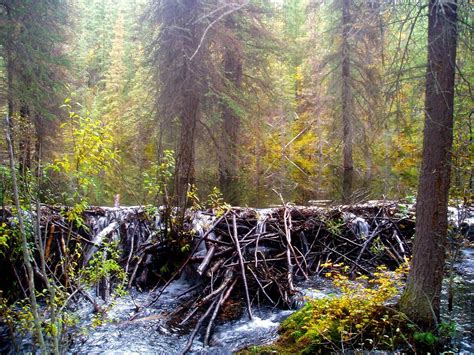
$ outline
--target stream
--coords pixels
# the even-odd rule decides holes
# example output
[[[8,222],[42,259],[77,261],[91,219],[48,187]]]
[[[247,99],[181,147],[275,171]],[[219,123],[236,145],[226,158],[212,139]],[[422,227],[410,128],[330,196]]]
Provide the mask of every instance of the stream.
[[[474,351],[474,247],[469,247],[461,250],[461,257],[454,267],[455,273],[453,285],[453,308],[452,312],[448,312],[447,301],[447,293],[446,291],[448,282],[445,278],[443,286],[444,288],[441,313],[442,313],[442,321],[449,322],[454,321],[456,325],[456,330],[454,335],[452,341],[454,347],[453,351],[472,354]]]
[[[196,283],[196,278],[185,275],[171,283],[153,306],[142,308],[134,320],[130,320],[136,313],[137,306],[145,305],[159,292],[140,292],[133,287],[124,297],[114,299],[102,324],[95,327],[91,326],[94,315],[94,309],[90,302],[81,299],[71,310],[80,321],[75,330],[71,332],[68,353],[115,353],[119,352],[138,353],[178,354],[184,349],[189,338],[190,328],[180,329],[167,323],[167,315],[176,309],[183,301],[181,295]],[[262,304],[251,294],[254,318],[251,322],[246,312],[237,303],[234,307],[234,320],[218,319],[208,347],[204,347],[201,334],[197,334],[190,353],[199,354],[228,354],[251,345],[260,345],[269,343],[276,340],[279,324],[294,311],[275,308]],[[452,350],[463,353],[474,353],[474,247],[467,247],[461,250],[461,256],[454,265],[453,292],[453,310],[448,313],[447,300],[448,279],[444,282],[442,308],[443,321],[456,323],[456,331],[453,337]],[[294,309],[303,306],[305,297],[321,298],[337,292],[330,281],[315,276],[306,281],[295,281],[295,286],[301,295],[294,299]],[[97,239],[101,237],[105,228],[114,226],[113,222],[126,220],[138,213],[137,207],[118,210],[109,208],[103,216],[88,221]],[[12,354],[16,352],[10,341],[7,329],[0,321],[0,354]],[[194,220],[194,229],[202,235],[210,223],[209,217],[203,215]],[[260,210],[256,227],[259,232],[263,233],[271,210]],[[33,352],[31,335],[19,339],[20,352]],[[140,231],[141,225],[131,221],[126,238],[132,238],[132,232]],[[157,219],[154,227],[157,231],[162,227]],[[88,293],[95,298],[100,299],[92,289]],[[147,238],[145,233],[138,233],[139,238]],[[182,297],[193,297],[191,293]]]
[[[140,317],[131,322],[127,320],[134,314],[135,304],[145,304],[151,294],[132,291],[126,296],[115,301],[115,305],[109,313],[109,322],[96,328],[90,328],[84,333],[73,338],[69,353],[98,353],[111,352],[177,354],[185,347],[189,334],[180,334],[179,330],[166,325],[166,313],[174,309],[178,304],[178,296],[191,285],[183,278],[171,283],[154,307],[141,311]],[[208,347],[204,349],[201,337],[196,337],[191,352],[195,354],[229,354],[246,346],[270,343],[276,339],[279,324],[294,311],[292,310],[273,309],[267,306],[255,307],[254,320],[250,321],[246,313],[236,320],[220,324],[216,328]],[[447,313],[446,291],[443,305],[443,321],[456,321],[456,330],[453,340],[453,351],[464,353],[474,353],[474,248],[463,248],[461,260],[455,265],[456,275],[454,285],[454,306],[451,314]],[[335,292],[329,281],[319,278],[314,278],[297,285],[302,295],[318,298]],[[92,315],[92,307],[85,302],[76,313],[88,321]]]
[[[153,353],[160,354],[179,354],[186,344],[189,334],[166,324],[166,314],[179,305],[179,295],[192,286],[184,277],[175,281],[168,287],[154,306],[141,310],[139,317],[132,321],[128,321],[135,313],[135,305],[146,304],[152,296],[149,292],[141,293],[133,289],[124,297],[114,300],[106,321],[102,325],[95,327],[90,326],[93,315],[93,306],[83,299],[73,311],[81,320],[76,331],[72,337],[68,353],[110,353],[125,352],[129,354]],[[279,324],[295,310],[273,309],[267,306],[254,305],[254,318],[251,322],[245,312],[235,321],[220,322],[213,333],[209,347],[204,348],[201,337],[196,338],[190,351],[194,354],[229,354],[250,345],[258,345],[270,343],[276,339]],[[460,353],[474,353],[474,247],[462,249],[462,256],[455,266],[456,276],[454,280],[454,307],[451,313],[447,313],[447,292],[443,292],[444,298],[442,305],[443,321],[453,321],[457,324],[451,350]],[[315,278],[297,284],[302,295],[318,298],[336,292],[327,279]],[[5,327],[0,327],[0,354],[12,354],[16,353],[9,339],[9,335]],[[21,352],[32,352],[31,337],[26,337],[21,340]]]
[[[178,354],[185,347],[189,334],[180,334],[179,329],[171,327],[166,324],[166,313],[178,305],[177,297],[191,285],[183,278],[172,283],[162,295],[156,305],[140,313],[140,317],[132,321],[127,321],[134,313],[134,303],[146,303],[151,294],[134,292],[118,300],[108,316],[111,322],[97,328],[88,330],[86,334],[75,337],[69,350],[72,353],[97,353],[112,352],[174,354]],[[247,314],[243,313],[238,319],[220,324],[216,327],[210,342],[210,347],[203,348],[202,338],[196,337],[190,352],[196,354],[229,354],[246,346],[269,343],[277,338],[278,325],[294,310],[273,309],[267,306],[254,307],[254,319],[250,321]],[[302,283],[300,290],[303,295],[313,297],[323,297],[335,291],[327,280],[316,278]],[[83,316],[89,317],[92,313],[92,307],[85,303],[77,312]]]

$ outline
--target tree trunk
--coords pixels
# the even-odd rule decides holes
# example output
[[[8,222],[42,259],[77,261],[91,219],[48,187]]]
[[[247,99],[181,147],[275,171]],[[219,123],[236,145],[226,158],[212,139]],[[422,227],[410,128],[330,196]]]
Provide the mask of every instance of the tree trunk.
[[[34,276],[34,271],[32,263],[33,257],[27,237],[22,215],[16,175],[15,161],[13,149],[13,144],[11,138],[12,134],[9,128],[11,125],[9,117],[7,115],[6,122],[6,138],[10,164],[10,170],[12,178],[12,185],[14,202],[17,210],[17,215],[19,232],[21,239],[24,266],[25,266],[28,285],[29,297],[33,319],[33,323],[35,328],[37,339],[42,353],[48,353],[45,342],[42,326],[41,327],[42,320],[39,314],[37,301],[35,292],[36,290]]]
[[[342,46],[341,50],[342,60],[342,112],[343,134],[343,202],[347,203],[351,200],[354,170],[353,165],[352,147],[353,141],[352,102],[352,96],[350,78],[350,71],[351,69],[350,58],[349,37],[351,29],[351,18],[350,14],[351,0],[343,0],[342,15]]]
[[[455,64],[457,33],[456,27],[457,15],[456,1],[449,0],[429,0],[428,41],[428,59],[426,84],[424,142],[416,210],[416,235],[414,243],[413,258],[405,290],[400,301],[400,308],[411,319],[424,328],[431,328],[439,321],[440,311],[440,296],[444,270],[447,233],[447,210],[450,181],[450,170],[452,141]]]
[[[7,114],[9,118],[8,122],[9,126],[10,132],[14,132],[14,125],[13,121],[14,109],[14,90],[13,86],[14,78],[14,67],[12,51],[12,39],[11,37],[6,40],[5,53],[6,51],[6,64],[7,86]],[[10,7],[6,6],[7,17],[9,22],[11,22],[11,18]],[[12,144],[13,155],[15,153],[15,146],[14,137],[10,137]]]
[[[238,141],[240,130],[240,119],[227,102],[222,102],[223,133],[223,148],[222,157],[219,163],[219,176],[220,186],[226,202],[234,205],[239,203],[236,184],[237,180],[237,156],[238,154],[237,149],[239,145]],[[225,77],[229,82],[233,90],[239,90],[242,82],[242,63],[240,54],[227,48],[224,57],[224,65]]]
[[[168,72],[168,76],[164,82],[172,87],[176,87],[176,91],[167,93],[170,95],[177,95],[179,103],[174,102],[170,97],[165,98],[167,105],[174,105],[178,107],[175,114],[179,119],[179,137],[176,152],[176,162],[174,178],[174,204],[181,209],[179,225],[183,220],[185,211],[188,206],[188,194],[189,186],[195,183],[195,135],[197,123],[199,119],[200,102],[207,87],[202,82],[200,75],[206,70],[201,65],[203,61],[203,52],[208,50],[204,48],[198,49],[201,44],[205,46],[201,41],[203,34],[202,23],[193,19],[198,12],[200,4],[199,0],[186,0],[177,5],[180,12],[177,16],[177,20],[185,30],[183,35],[183,28],[167,39],[173,41],[173,46],[178,48],[177,54],[183,57],[172,59],[179,63],[176,71]],[[166,32],[173,33],[178,25],[169,23]],[[173,52],[169,47],[165,50]],[[169,4],[176,6],[173,2]]]
[[[20,124],[16,126],[18,126],[20,130],[18,140],[19,166],[19,170],[22,177],[26,178],[27,174],[27,171],[31,169],[31,159],[32,151],[31,147],[32,141],[32,133],[30,127],[30,120],[31,120],[29,108],[26,104],[23,104],[20,109],[20,118],[21,116]]]
[[[180,136],[178,144],[178,148],[176,158],[175,179],[174,183],[176,206],[182,208],[183,214],[188,205],[187,191],[188,192],[189,185],[195,184],[195,169],[194,165],[195,155],[195,131],[198,118],[199,100],[198,96],[191,92],[187,92],[185,101],[186,105],[180,119]]]

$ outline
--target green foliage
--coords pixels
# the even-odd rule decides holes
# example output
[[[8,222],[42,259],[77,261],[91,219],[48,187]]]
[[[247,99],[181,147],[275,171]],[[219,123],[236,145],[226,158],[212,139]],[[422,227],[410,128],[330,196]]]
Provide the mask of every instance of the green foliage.
[[[3,297],[2,291],[0,289],[0,318],[8,327],[11,333],[16,334],[17,339],[21,336],[27,336],[35,332],[34,318],[29,299],[25,298],[20,299],[13,303],[9,303],[7,299]],[[63,310],[54,323],[49,319],[42,324],[42,328],[45,335],[51,343],[56,336],[60,337],[66,328],[71,328],[77,325],[79,321],[78,317],[69,311]],[[53,308],[62,309],[69,295],[63,287],[55,287],[55,296],[52,300],[47,296],[48,290],[36,291],[36,298],[46,300],[46,307],[50,310]]]
[[[213,187],[207,198],[206,202],[201,202],[198,195],[198,190],[195,185],[191,185],[187,193],[187,197],[191,203],[193,209],[195,210],[212,209],[216,215],[216,216],[220,216],[226,212],[231,206],[224,201],[223,195],[218,187]]]
[[[98,193],[97,179],[105,177],[111,170],[117,156],[117,152],[114,146],[112,133],[109,127],[100,120],[86,111],[84,115],[77,114],[73,109],[71,103],[71,99],[65,99],[64,106],[69,112],[69,119],[61,125],[65,136],[66,149],[66,153],[54,162],[45,168],[61,174],[62,176],[70,181],[70,190],[66,194],[66,199],[74,204],[85,198],[93,199]]]
[[[167,195],[169,187],[172,181],[175,164],[174,151],[170,150],[165,150],[163,153],[163,157],[159,163],[153,163],[148,171],[143,172],[142,176],[143,180],[144,190],[146,195],[144,199],[146,202],[150,197],[155,203],[158,197]]]
[[[65,33],[67,33],[68,7],[66,3],[61,1],[35,1],[13,0],[3,4],[0,13],[0,55],[6,62],[6,70],[10,75],[11,81],[7,90],[11,93],[11,98],[14,112],[9,112],[15,116],[23,108],[26,118],[30,124],[41,122],[45,126],[53,125],[48,120],[52,120],[56,115],[64,87],[65,73],[70,63],[64,52]],[[42,120],[38,117],[47,118],[46,120]]]
[[[126,281],[128,276],[120,265],[119,263],[120,257],[120,252],[118,246],[118,242],[111,242],[107,243],[104,243],[101,249],[95,253],[85,268],[80,271],[81,276],[85,283],[91,286],[95,285],[101,280],[105,278],[112,278],[118,281],[119,286],[114,289],[118,296],[122,296],[124,293],[123,285]]]
[[[84,220],[83,214],[87,208],[88,206],[87,200],[83,199],[76,203],[70,208],[65,211],[63,209],[63,213],[65,216],[67,221],[78,228],[83,228],[87,230],[88,228]]]
[[[325,221],[326,227],[327,230],[331,233],[336,235],[340,235],[342,231],[342,229],[345,225],[345,222],[339,219],[329,219]]]
[[[224,199],[223,195],[219,189],[220,188],[214,187],[213,188],[211,192],[208,196],[207,205],[207,207],[213,209],[215,212],[216,216],[220,216],[224,214],[231,206],[224,201]]]
[[[199,198],[198,194],[198,190],[196,186],[195,185],[191,185],[188,189],[187,194],[187,198],[190,202],[191,208],[195,210],[200,210],[204,208],[204,204],[202,204]]]
[[[414,332],[413,336],[415,341],[429,346],[433,346],[434,344],[438,342],[439,338],[436,336],[431,332]]]
[[[455,322],[442,323],[435,329],[431,331],[421,330],[402,313],[389,304],[399,293],[403,284],[402,280],[406,277],[408,270],[408,263],[402,266],[393,273],[381,266],[370,280],[367,276],[359,276],[355,281],[351,281],[344,274],[349,269],[341,264],[326,263],[322,266],[332,268],[331,272],[326,273],[327,277],[333,278],[335,286],[339,288],[341,294],[329,296],[321,299],[309,299],[304,307],[290,316],[280,326],[280,337],[276,343],[255,349],[253,353],[263,353],[275,351],[279,353],[297,353],[306,354],[360,350],[381,350],[398,351],[405,350],[417,352],[437,351],[455,332]],[[248,349],[242,353],[250,353]]]
[[[10,240],[14,238],[13,231],[9,228],[5,222],[0,223],[0,255],[5,255],[5,251],[9,246],[9,244]]]
[[[378,256],[382,255],[384,253],[385,249],[385,247],[380,238],[380,236],[379,236],[374,239],[370,248],[370,251],[374,254]]]
[[[360,276],[353,282],[341,273],[345,269],[340,265],[324,265],[336,267],[336,271],[326,274],[334,278],[334,283],[340,290],[341,294],[315,300],[311,300],[300,310],[296,312],[282,323],[280,345],[284,343],[301,353],[311,353],[325,351],[340,351],[344,349],[356,349],[362,347],[369,349],[375,348],[387,348],[395,351],[398,346],[404,342],[399,333],[403,324],[407,323],[407,319],[401,314],[388,307],[387,303],[396,296],[402,284],[401,279],[406,273],[406,268],[402,268],[392,273],[382,267],[374,274],[374,278],[369,280],[366,276]]]
[[[0,203],[2,206],[6,203],[10,203],[11,178],[10,169],[3,165],[1,165],[0,168]]]

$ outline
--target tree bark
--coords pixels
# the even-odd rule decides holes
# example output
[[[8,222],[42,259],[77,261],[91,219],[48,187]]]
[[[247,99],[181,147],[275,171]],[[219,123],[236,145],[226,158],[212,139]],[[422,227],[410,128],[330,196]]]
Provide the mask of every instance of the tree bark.
[[[418,192],[416,211],[416,235],[414,243],[413,259],[405,290],[399,303],[401,310],[407,314],[409,318],[424,328],[432,328],[440,319],[440,296],[444,271],[447,234],[447,210],[450,179],[453,118],[454,85],[457,32],[456,26],[457,16],[457,1],[439,0],[430,0],[428,11],[428,60],[426,81],[425,118],[423,153]]]
[[[351,16],[350,14],[351,0],[343,0],[342,11],[342,46],[341,50],[342,60],[342,95],[341,99],[342,103],[343,142],[343,193],[342,197],[344,203],[349,203],[351,199],[353,184],[353,172],[354,174],[352,149],[353,141],[352,94],[351,90],[350,75],[351,68],[350,59],[350,53],[349,38],[352,27],[351,24]]]
[[[223,152],[222,157],[219,162],[219,176],[220,186],[226,202],[234,205],[239,203],[236,184],[237,180],[237,152],[240,128],[241,123],[240,118],[228,103],[222,102],[223,146]],[[240,89],[242,80],[242,62],[240,53],[227,48],[224,54],[224,74],[226,79],[229,83],[233,91]]]
[[[187,92],[185,101],[186,106],[180,118],[180,135],[176,159],[175,182],[174,180],[176,202],[178,207],[182,208],[183,212],[188,206],[188,201],[187,194],[189,185],[194,184],[195,178],[195,131],[198,118],[199,100],[198,96],[190,92]]]
[[[163,41],[167,44],[168,60],[176,61],[180,64],[175,68],[176,72],[170,69],[164,70],[165,74],[163,83],[176,89],[170,92],[163,91],[162,95],[173,95],[177,96],[178,103],[174,102],[174,98],[164,97],[162,104],[177,106],[176,112],[170,118],[178,117],[179,121],[179,136],[176,152],[173,196],[175,205],[181,209],[180,219],[184,218],[184,212],[188,205],[188,189],[195,181],[195,138],[196,126],[199,118],[200,104],[201,99],[207,88],[203,86],[201,77],[205,72],[203,52],[208,50],[204,46],[198,51],[192,60],[191,58],[196,50],[202,43],[203,24],[195,20],[195,16],[197,16],[200,4],[199,0],[187,0],[177,4],[170,2],[178,12],[176,20],[184,28],[177,31],[175,23],[169,23],[164,31],[171,34]],[[173,53],[182,57],[178,58],[171,58]]]
[[[37,339],[42,353],[48,353],[45,342],[43,331],[41,324],[42,321],[39,314],[38,306],[35,292],[36,290],[34,276],[34,271],[32,263],[34,258],[27,239],[25,227],[23,219],[16,175],[15,161],[11,136],[12,136],[10,129],[11,124],[8,115],[6,121],[6,138],[8,151],[9,155],[13,194],[15,206],[17,210],[17,216],[22,248],[23,258],[24,265],[26,269],[26,273],[28,284],[29,297],[33,319],[33,323],[35,328]]]
[[[30,119],[31,121],[30,111],[28,105],[23,104],[20,109],[20,114],[21,120],[19,125],[20,131],[18,142],[19,164],[19,170],[22,177],[26,178],[27,174],[27,171],[31,169],[31,157],[32,153],[31,149],[32,139],[32,133],[30,129]]]

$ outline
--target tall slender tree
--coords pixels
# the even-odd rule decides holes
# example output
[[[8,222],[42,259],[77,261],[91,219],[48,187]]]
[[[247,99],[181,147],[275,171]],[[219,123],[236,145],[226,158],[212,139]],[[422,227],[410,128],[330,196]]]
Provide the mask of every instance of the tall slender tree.
[[[342,26],[341,57],[342,85],[341,106],[343,130],[343,202],[350,202],[352,194],[354,169],[353,156],[353,136],[354,132],[353,123],[353,105],[351,81],[351,59],[350,55],[351,51],[349,40],[352,31],[351,8],[352,0],[342,0]]]
[[[188,186],[195,182],[195,136],[201,102],[209,87],[209,71],[206,65],[209,61],[208,37],[204,35],[205,23],[201,19],[204,14],[204,2],[196,0],[185,0],[181,1],[168,0],[154,1],[149,12],[151,21],[159,28],[158,35],[152,39],[150,51],[155,68],[157,86],[160,90],[157,102],[157,109],[161,122],[161,130],[172,130],[178,132],[174,139],[177,143],[175,147],[176,153],[176,163],[173,194],[176,199],[175,203],[183,208],[187,207],[187,196]]]
[[[237,171],[238,171],[237,161],[240,129],[241,125],[241,119],[232,107],[228,100],[223,100],[222,105],[222,134],[223,149],[219,163],[219,176],[220,186],[225,198],[229,203],[234,204],[238,201],[236,194]],[[242,50],[236,40],[232,42],[236,45],[229,44],[225,49],[223,62],[224,70],[224,75],[228,85],[232,91],[237,91],[241,89],[243,73],[242,54]]]
[[[51,123],[58,112],[59,107],[62,101],[61,90],[65,77],[65,71],[68,62],[63,54],[63,44],[67,18],[67,11],[65,3],[58,0],[32,1],[16,0],[7,0],[0,4],[2,8],[0,21],[6,25],[0,27],[0,43],[2,50],[0,54],[6,62],[8,99],[8,110],[12,120],[12,124],[17,126],[17,131],[22,121],[26,127],[32,127],[31,130],[23,131],[17,140],[17,145],[20,165],[24,170],[30,167],[32,159],[32,153],[39,150],[38,146],[48,141],[47,137],[52,135]],[[16,125],[13,118],[17,119]],[[44,146],[44,151],[49,151]]]
[[[425,121],[422,164],[418,190],[416,213],[416,235],[414,243],[413,258],[406,288],[400,301],[401,308],[410,318],[426,328],[431,327],[439,321],[441,288],[443,279],[447,238],[447,217],[448,195],[450,185],[451,153],[453,138],[453,122],[454,88],[457,34],[457,0],[430,0],[428,8],[428,59],[426,79],[425,108]]]

